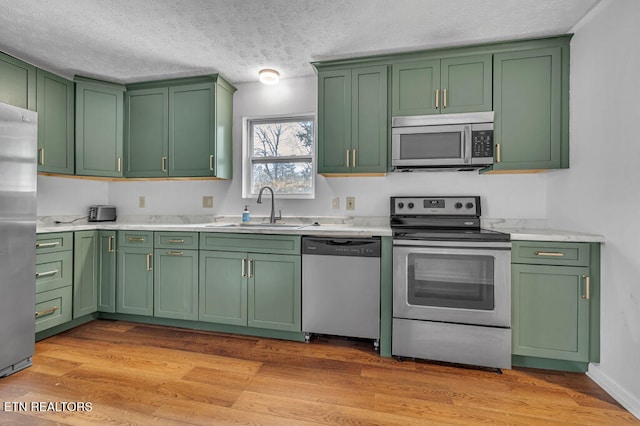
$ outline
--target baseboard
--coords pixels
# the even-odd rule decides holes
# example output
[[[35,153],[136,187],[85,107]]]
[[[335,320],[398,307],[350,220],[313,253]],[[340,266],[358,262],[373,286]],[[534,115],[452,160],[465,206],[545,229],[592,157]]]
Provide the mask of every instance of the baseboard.
[[[640,399],[631,394],[623,388],[602,371],[598,364],[589,364],[589,368],[586,374],[612,397],[626,409],[637,418],[640,419]]]

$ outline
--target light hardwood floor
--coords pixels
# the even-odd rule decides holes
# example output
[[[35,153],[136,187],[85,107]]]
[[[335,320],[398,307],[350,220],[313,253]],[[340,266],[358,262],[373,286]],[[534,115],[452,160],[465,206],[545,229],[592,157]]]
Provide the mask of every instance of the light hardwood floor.
[[[369,343],[336,338],[321,338],[309,344],[113,321],[98,320],[37,343],[33,367],[0,380],[0,424],[59,424],[82,425],[97,423],[149,425],[154,424],[252,424],[283,425],[328,424],[342,425],[509,424],[616,425],[640,423],[585,375],[529,369],[504,370],[504,374],[425,362],[403,361],[378,357]],[[52,402],[91,402],[92,411],[20,411],[20,402]]]

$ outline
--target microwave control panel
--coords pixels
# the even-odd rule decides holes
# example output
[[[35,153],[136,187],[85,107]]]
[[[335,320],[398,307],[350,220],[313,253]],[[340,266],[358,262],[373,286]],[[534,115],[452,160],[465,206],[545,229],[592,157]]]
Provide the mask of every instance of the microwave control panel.
[[[493,158],[493,130],[473,130],[472,133],[472,158],[480,157]]]

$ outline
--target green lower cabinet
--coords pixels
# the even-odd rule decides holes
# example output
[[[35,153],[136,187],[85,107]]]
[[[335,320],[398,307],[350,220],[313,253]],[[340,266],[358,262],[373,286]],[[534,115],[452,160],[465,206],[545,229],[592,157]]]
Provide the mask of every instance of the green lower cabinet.
[[[513,302],[513,354],[585,362],[589,361],[589,301],[587,297],[586,278],[589,274],[589,267],[574,267],[516,264],[512,266]]]
[[[153,316],[154,307],[153,304],[153,250],[146,247],[123,247],[120,245],[117,252],[117,294],[116,312],[121,313],[148,316]]]
[[[108,231],[102,230],[98,232],[98,270],[98,289],[97,310],[101,312],[115,313],[116,309],[116,231]]]
[[[301,331],[301,257],[293,255],[277,255],[249,253],[248,266],[248,325],[252,327],[273,329],[287,331]]]
[[[98,231],[79,231],[74,233],[74,265],[73,298],[73,319],[78,318],[92,313],[97,311],[98,289]]]
[[[198,320],[198,250],[192,250],[154,249],[154,273],[153,281],[154,289],[153,293],[154,301],[154,316],[158,317],[188,320]]]
[[[200,251],[199,298],[199,320],[209,322],[243,326],[247,326],[247,266],[246,253],[215,251]]]

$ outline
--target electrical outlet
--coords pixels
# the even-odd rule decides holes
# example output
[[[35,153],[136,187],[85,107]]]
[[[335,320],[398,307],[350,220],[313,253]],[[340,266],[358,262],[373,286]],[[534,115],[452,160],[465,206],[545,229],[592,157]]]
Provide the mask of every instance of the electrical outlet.
[[[202,199],[202,207],[205,208],[213,208],[213,196],[203,196]]]
[[[332,200],[332,209],[339,209],[340,207],[340,198],[338,197],[333,197]]]
[[[139,208],[145,208],[146,205],[145,196],[139,196],[139,198],[138,202]]]
[[[346,197],[346,209],[349,210],[355,210],[355,197],[351,196],[350,197]]]

